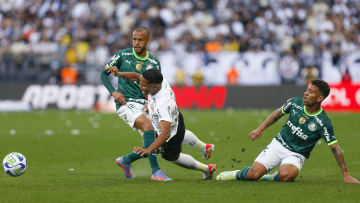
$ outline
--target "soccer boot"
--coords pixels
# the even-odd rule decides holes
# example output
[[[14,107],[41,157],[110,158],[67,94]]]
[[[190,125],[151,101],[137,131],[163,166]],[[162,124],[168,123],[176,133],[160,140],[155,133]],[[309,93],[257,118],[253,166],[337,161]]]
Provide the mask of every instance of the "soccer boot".
[[[153,175],[152,173],[151,180],[158,181],[172,181],[172,179],[166,176],[164,172],[165,171],[159,170],[157,170]]]
[[[221,172],[218,176],[217,174],[216,180],[236,180],[236,175],[238,171],[239,171],[241,170],[236,170],[234,171],[227,171]]]
[[[214,151],[214,149],[215,145],[213,144],[206,144],[205,149],[201,150],[203,154],[203,158],[206,160],[210,159],[212,151]]]
[[[133,178],[133,175],[131,171],[131,165],[129,164],[124,163],[123,158],[124,157],[118,157],[115,162],[118,166],[122,168],[124,172],[122,173],[124,174],[126,178]]]
[[[207,172],[203,172],[203,176],[204,180],[211,180],[213,176],[213,175],[216,171],[216,165],[214,164],[210,164],[209,163]]]

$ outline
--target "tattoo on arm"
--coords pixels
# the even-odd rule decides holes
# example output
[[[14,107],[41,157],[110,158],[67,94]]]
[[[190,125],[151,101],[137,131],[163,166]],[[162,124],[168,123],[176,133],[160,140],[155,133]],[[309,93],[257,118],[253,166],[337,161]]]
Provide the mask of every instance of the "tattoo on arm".
[[[339,147],[340,146],[335,146],[337,147],[332,147],[331,150],[338,164],[341,169],[343,174],[347,174],[348,172],[348,170],[342,153]]]
[[[276,111],[269,116],[265,121],[264,123],[265,127],[266,128],[272,125],[273,124],[282,117],[281,109],[280,111],[278,110]]]

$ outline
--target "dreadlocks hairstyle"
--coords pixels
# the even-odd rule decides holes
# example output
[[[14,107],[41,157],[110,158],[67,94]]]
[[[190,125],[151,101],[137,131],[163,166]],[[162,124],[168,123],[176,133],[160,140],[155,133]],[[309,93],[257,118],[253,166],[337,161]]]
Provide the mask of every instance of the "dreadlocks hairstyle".
[[[312,80],[311,83],[311,84],[317,86],[315,87],[319,87],[318,88],[323,96],[324,96],[324,99],[328,96],[330,92],[330,88],[327,82],[323,80],[315,79],[316,80]]]

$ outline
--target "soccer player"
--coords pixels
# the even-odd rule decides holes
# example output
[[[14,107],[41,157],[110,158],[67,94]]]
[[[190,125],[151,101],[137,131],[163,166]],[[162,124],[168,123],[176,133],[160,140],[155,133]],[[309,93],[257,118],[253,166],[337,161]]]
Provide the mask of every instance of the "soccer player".
[[[145,111],[147,101],[139,87],[139,82],[130,81],[124,78],[118,78],[118,85],[117,90],[113,87],[108,76],[110,73],[109,69],[111,68],[123,72],[131,72],[142,73],[148,69],[154,69],[161,70],[160,61],[147,51],[147,45],[150,40],[150,34],[148,29],[144,27],[139,27],[134,30],[132,40],[133,46],[134,47],[118,51],[109,61],[101,74],[101,81],[115,100],[117,113],[123,121],[127,123],[132,128],[139,131],[143,138],[145,148],[151,145],[155,139],[155,131]],[[124,174],[126,178],[132,178],[131,166],[130,164],[140,158],[142,158],[137,154],[132,152],[129,154],[116,159],[116,164],[124,170]],[[157,160],[156,153],[151,153],[148,157],[152,170],[152,180],[171,180],[160,168]]]
[[[328,84],[322,80],[312,80],[309,84],[302,98],[291,98],[280,108],[271,113],[258,128],[249,133],[248,137],[254,141],[260,137],[265,129],[274,123],[284,115],[289,114],[288,120],[278,134],[266,148],[258,156],[251,167],[247,167],[243,169],[234,171],[226,171],[221,173],[217,176],[217,180],[256,180],[260,179],[287,182],[295,180],[307,158],[308,159],[313,148],[319,139],[323,138],[330,148],[341,170],[346,183],[360,183],[355,178],[351,177],[347,167],[341,150],[335,136],[331,122],[326,113],[321,107],[321,102],[329,95],[330,89]],[[280,164],[279,170],[271,175],[263,175],[275,167]]]
[[[200,140],[190,131],[185,129],[184,119],[182,114],[178,110],[174,93],[169,85],[158,70],[154,69],[145,70],[142,75],[135,73],[124,73],[122,72],[116,73],[116,68],[113,72],[116,76],[128,78],[129,80],[138,81],[140,78],[140,89],[143,91],[144,95],[148,95],[148,107],[149,113],[156,131],[159,135],[151,145],[146,147],[135,147],[133,151],[141,156],[147,156],[151,154],[159,148],[163,158],[180,166],[189,169],[198,170],[202,171],[204,180],[211,180],[216,168],[216,164],[211,164],[207,165],[195,160],[192,156],[181,153],[183,142],[188,145],[199,148],[205,159],[209,159],[214,148],[214,145],[204,143]]]

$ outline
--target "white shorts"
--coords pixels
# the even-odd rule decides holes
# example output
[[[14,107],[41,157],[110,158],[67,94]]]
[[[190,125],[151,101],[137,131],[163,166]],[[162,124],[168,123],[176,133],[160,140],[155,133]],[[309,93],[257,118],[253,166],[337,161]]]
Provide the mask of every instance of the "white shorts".
[[[127,103],[121,106],[117,111],[117,113],[122,119],[124,121],[132,128],[135,130],[139,130],[134,127],[135,121],[140,115],[144,114],[146,117],[150,119],[149,115],[143,110],[144,105],[139,103],[133,102],[127,102]],[[144,133],[140,130],[138,131],[142,134]]]
[[[269,171],[276,167],[279,163],[281,165],[284,164],[291,164],[296,166],[299,170],[299,173],[306,160],[305,156],[295,152],[293,152],[286,148],[279,142],[274,138],[270,144],[261,152],[255,160],[255,161],[260,163],[264,165],[267,170],[268,171]]]

